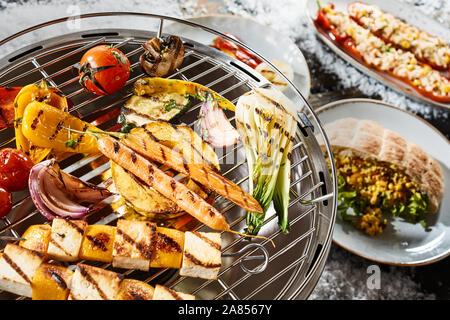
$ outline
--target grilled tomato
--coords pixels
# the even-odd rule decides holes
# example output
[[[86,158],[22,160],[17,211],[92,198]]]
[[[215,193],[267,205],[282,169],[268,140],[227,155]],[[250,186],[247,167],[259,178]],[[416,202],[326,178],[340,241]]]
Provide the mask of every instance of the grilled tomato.
[[[12,202],[11,193],[7,190],[4,187],[0,186],[0,218],[4,218],[10,211],[12,208]]]
[[[0,185],[6,188],[10,191],[20,191],[26,188],[28,184],[28,179],[30,171],[34,164],[29,157],[25,155],[22,151],[16,149],[10,148],[7,148],[0,150]]]
[[[121,89],[129,78],[131,69],[129,60],[121,51],[111,46],[101,45],[90,49],[84,54],[80,62],[79,77],[79,82],[86,90],[98,95],[106,95],[111,94]]]

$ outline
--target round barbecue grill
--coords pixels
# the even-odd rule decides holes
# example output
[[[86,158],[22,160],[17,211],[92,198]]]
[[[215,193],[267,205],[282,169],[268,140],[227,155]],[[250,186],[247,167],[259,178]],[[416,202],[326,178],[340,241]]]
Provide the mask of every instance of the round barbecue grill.
[[[148,272],[113,269],[111,264],[84,262],[122,273],[125,277],[141,280],[153,285],[157,283],[165,285],[175,290],[193,294],[199,299],[306,299],[314,288],[322,272],[330,248],[336,211],[337,180],[333,160],[330,173],[323,152],[332,155],[327,139],[316,116],[300,92],[291,82],[279,72],[290,85],[284,92],[298,108],[300,119],[292,154],[291,185],[289,216],[292,230],[287,235],[279,231],[275,211],[270,207],[260,234],[272,240],[275,246],[268,240],[254,239],[250,242],[262,244],[268,253],[267,269],[259,273],[250,273],[247,269],[258,269],[264,263],[259,260],[244,261],[247,268],[241,268],[241,256],[232,255],[249,244],[248,240],[235,234],[224,233],[222,239],[223,264],[217,281],[181,277],[175,269],[152,269]],[[266,59],[244,44],[210,28],[177,18],[152,14],[123,12],[110,12],[63,18],[36,26],[18,33],[0,42],[1,52],[8,53],[0,59],[0,86],[22,86],[45,79],[53,86],[58,87],[73,104],[69,112],[89,122],[96,121],[96,125],[105,131],[116,125],[120,108],[131,95],[131,87],[135,81],[144,75],[139,64],[139,57],[143,52],[142,43],[158,35],[164,34],[164,26],[170,23],[177,23],[223,37],[247,49],[271,65]],[[267,80],[248,66],[215,49],[191,39],[182,38],[186,51],[183,64],[167,77],[197,82],[217,92],[235,104],[239,97],[253,88],[272,86]],[[126,54],[132,65],[133,70],[125,87],[117,93],[106,96],[96,96],[83,90],[78,81],[77,64],[85,51],[99,44],[113,45]],[[31,224],[48,223],[37,211],[27,191],[13,194],[13,208],[10,214],[0,222],[0,235],[19,237]],[[103,184],[102,174],[109,169],[109,162],[101,161],[102,156],[85,156],[78,154],[62,160],[60,164],[62,169],[86,181]],[[216,150],[221,162],[222,174],[247,190],[248,171],[242,143],[232,148]],[[245,211],[218,195],[213,205],[224,214],[232,229],[242,232],[245,227]],[[89,224],[112,224],[124,214],[121,208],[113,210],[107,203],[103,208],[87,218]],[[0,130],[0,147],[15,147],[14,128]],[[193,128],[200,106],[196,105],[186,112],[180,121]],[[6,292],[0,292],[1,299],[24,299]],[[325,150],[320,149],[316,137],[321,137],[325,142]],[[255,253],[256,249],[243,252],[245,258]],[[196,230],[208,232],[207,226],[199,225]],[[234,126],[234,113],[226,114]],[[7,244],[2,241],[1,249]]]

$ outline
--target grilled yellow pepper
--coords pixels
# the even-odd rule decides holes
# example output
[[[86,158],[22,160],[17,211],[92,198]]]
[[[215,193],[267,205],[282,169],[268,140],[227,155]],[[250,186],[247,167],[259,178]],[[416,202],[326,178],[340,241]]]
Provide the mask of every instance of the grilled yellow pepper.
[[[233,111],[235,110],[235,106],[229,101],[212,90],[200,84],[192,82],[175,79],[170,79],[155,77],[145,77],[147,78],[142,78],[136,81],[134,85],[134,91],[135,95],[142,96],[146,95],[150,96],[154,94],[163,92],[168,93],[174,92],[179,93],[183,95],[189,95],[196,96],[201,93],[201,90],[203,90],[211,92],[221,108]]]
[[[68,109],[68,101],[57,88],[49,87],[46,81],[42,80],[39,84],[31,84],[24,87],[21,90],[17,95],[14,102],[15,118],[15,125],[16,147],[26,153],[35,164],[41,161],[51,152],[51,148],[44,148],[35,145],[26,138],[22,132],[22,124],[24,112],[28,105],[30,103],[34,101],[40,101],[62,110],[67,111]]]
[[[96,127],[73,116],[67,112],[63,111],[45,103],[35,101],[28,104],[23,115],[22,126],[22,133],[32,144],[40,147],[52,149],[57,152],[94,153],[98,153],[96,138],[91,135],[79,133],[75,131],[81,131],[85,132],[89,129],[99,131]]]

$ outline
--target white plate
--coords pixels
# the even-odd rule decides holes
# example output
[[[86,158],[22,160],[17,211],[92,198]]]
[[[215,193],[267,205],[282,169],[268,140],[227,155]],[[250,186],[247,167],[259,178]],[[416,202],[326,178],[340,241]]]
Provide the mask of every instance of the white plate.
[[[450,103],[444,103],[435,101],[420,94],[409,86],[394,78],[386,75],[386,73],[368,67],[363,63],[357,60],[351,56],[334,42],[330,38],[322,29],[317,29],[314,20],[316,19],[318,10],[317,0],[306,0],[306,11],[310,22],[316,31],[320,39],[324,41],[335,53],[361,71],[379,80],[379,81],[395,90],[417,100],[425,102],[442,107],[450,109]],[[448,29],[435,20],[419,11],[414,7],[405,3],[393,0],[371,0],[370,4],[374,5],[396,17],[400,18],[412,25],[418,27],[422,30],[434,36],[440,37],[444,41],[450,44],[450,33]],[[348,14],[347,5],[357,0],[331,0],[326,2],[333,3],[338,11]]]
[[[406,139],[416,144],[439,162],[443,170],[446,189],[438,213],[434,215],[429,215],[430,230],[426,232],[420,224],[411,224],[394,219],[391,226],[386,227],[382,234],[374,237],[367,236],[342,220],[338,214],[336,220],[333,237],[334,242],[351,252],[368,259],[381,263],[403,266],[421,265],[431,263],[450,255],[450,143],[439,131],[420,118],[410,113],[383,102],[367,99],[348,99],[327,104],[316,111],[321,123],[325,124],[341,118],[350,117],[373,120],[379,122],[382,126],[398,133]]]
[[[311,80],[308,66],[302,53],[295,43],[286,36],[271,28],[261,24],[251,19],[228,15],[209,15],[190,18],[186,20],[206,26],[221,32],[227,32],[236,36],[244,43],[270,61],[273,59],[277,59],[291,65],[294,70],[295,76],[293,82],[306,99],[309,97]],[[211,45],[216,37],[212,34],[199,29],[175,23],[164,26],[163,33],[175,34],[207,45]]]

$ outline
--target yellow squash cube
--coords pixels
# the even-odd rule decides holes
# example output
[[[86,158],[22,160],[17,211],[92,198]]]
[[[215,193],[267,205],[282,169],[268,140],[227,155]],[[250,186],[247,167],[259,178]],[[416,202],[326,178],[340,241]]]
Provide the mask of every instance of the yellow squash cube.
[[[86,227],[84,234],[80,251],[79,258],[83,260],[96,261],[104,262],[108,263],[112,261],[113,246],[116,232],[116,227],[105,225],[90,225]]]
[[[69,287],[73,271],[61,266],[46,263],[42,263],[37,270],[32,281],[32,300],[67,300],[69,293]]]
[[[150,264],[150,268],[181,268],[184,243],[184,232],[174,229],[161,227],[157,227],[157,239],[156,246],[151,259]]]
[[[51,226],[46,224],[39,225],[32,225],[26,230],[22,236],[25,240],[20,241],[20,246],[31,250],[36,251],[46,256],[50,238],[51,232]]]

